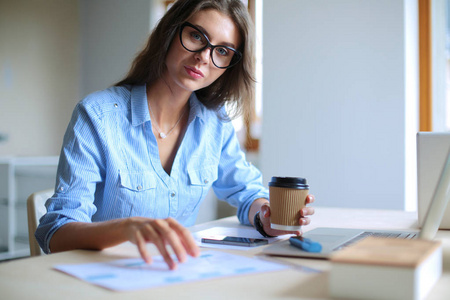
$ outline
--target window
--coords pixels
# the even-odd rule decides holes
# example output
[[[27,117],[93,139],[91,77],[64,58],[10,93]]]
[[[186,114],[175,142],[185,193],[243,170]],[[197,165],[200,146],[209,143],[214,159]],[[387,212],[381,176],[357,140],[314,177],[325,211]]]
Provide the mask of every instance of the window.
[[[445,125],[445,130],[450,132],[450,0],[447,0],[446,3],[447,6],[445,10],[446,15],[445,26],[445,49],[446,71],[446,99],[445,104],[446,102],[445,113],[446,111],[445,120],[446,118]]]
[[[420,131],[450,131],[450,0],[419,0],[419,6],[420,71]]]

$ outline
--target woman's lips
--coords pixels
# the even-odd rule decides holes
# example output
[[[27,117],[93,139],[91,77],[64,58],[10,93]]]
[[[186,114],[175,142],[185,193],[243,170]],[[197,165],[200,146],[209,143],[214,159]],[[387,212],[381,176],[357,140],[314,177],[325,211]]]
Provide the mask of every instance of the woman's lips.
[[[204,76],[204,74],[199,70],[193,67],[187,66],[185,66],[185,69],[188,74],[192,77],[197,79],[205,77]]]

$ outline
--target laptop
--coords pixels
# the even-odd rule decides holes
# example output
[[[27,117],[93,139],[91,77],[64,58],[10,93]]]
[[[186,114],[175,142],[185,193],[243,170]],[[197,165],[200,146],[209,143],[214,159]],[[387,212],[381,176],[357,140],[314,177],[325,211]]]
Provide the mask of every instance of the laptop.
[[[450,197],[450,181],[450,154],[449,150],[450,140],[448,146],[444,141],[439,141],[440,149],[444,154],[432,159],[428,155],[433,155],[433,152],[437,146],[433,143],[433,149],[427,144],[438,140],[450,138],[449,134],[431,134],[419,132],[417,135],[418,161],[419,173],[424,171],[423,165],[429,163],[434,159],[438,159],[438,165],[433,168],[433,171],[437,166],[440,172],[431,183],[428,178],[425,184],[433,186],[428,203],[427,208],[422,207],[423,219],[423,223],[420,231],[414,230],[406,231],[374,230],[338,228],[329,228],[321,227],[313,229],[303,234],[303,237],[307,238],[322,245],[322,250],[318,253],[303,251],[296,247],[292,246],[288,240],[272,244],[266,247],[262,250],[263,254],[283,256],[328,259],[332,253],[350,245],[369,236],[375,236],[410,239],[419,238],[432,240],[435,236],[446,212],[448,217],[448,204]],[[419,188],[423,188],[424,182],[419,183]],[[424,174],[419,174],[417,180],[424,176]],[[425,157],[425,153],[427,153],[427,158]]]
[[[425,217],[439,179],[445,165],[445,161],[450,150],[450,132],[441,133],[429,132],[419,132],[417,135],[417,145],[418,191],[418,218],[420,228],[424,223]],[[439,227],[441,229],[450,229],[450,205],[447,205],[444,215]]]

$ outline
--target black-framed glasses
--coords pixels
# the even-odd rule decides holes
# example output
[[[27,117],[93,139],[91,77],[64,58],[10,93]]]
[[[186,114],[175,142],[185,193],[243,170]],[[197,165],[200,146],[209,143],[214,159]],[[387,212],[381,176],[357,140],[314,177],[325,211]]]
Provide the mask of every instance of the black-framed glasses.
[[[224,69],[229,68],[235,65],[242,57],[242,53],[239,51],[228,46],[222,45],[212,45],[206,35],[202,31],[192,24],[188,22],[186,22],[181,25],[180,30],[180,40],[182,45],[187,51],[194,52],[201,52],[207,48],[211,49],[210,53],[213,64],[218,68]]]

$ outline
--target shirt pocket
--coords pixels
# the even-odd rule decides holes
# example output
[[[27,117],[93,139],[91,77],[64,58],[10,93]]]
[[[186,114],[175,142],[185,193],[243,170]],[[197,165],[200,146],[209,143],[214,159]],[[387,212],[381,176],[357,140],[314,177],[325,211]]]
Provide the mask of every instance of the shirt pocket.
[[[123,209],[124,212],[129,211],[128,215],[125,214],[125,217],[135,216],[152,217],[155,211],[156,183],[155,174],[147,171],[137,172],[127,172],[121,171],[119,175],[119,199],[121,204],[129,208]]]
[[[198,209],[200,204],[205,197],[213,182],[217,180],[218,176],[218,165],[210,165],[208,166],[202,166],[198,168],[188,167],[189,185],[189,201],[183,214],[184,215],[190,214]]]

